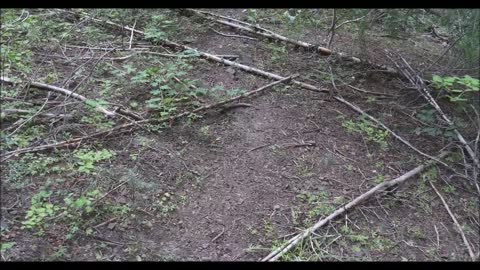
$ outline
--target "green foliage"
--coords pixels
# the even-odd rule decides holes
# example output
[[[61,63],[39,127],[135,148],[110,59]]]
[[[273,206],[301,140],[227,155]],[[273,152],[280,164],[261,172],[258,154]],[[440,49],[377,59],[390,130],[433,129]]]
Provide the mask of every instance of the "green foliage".
[[[147,25],[145,29],[145,38],[154,42],[158,42],[171,37],[171,35],[177,31],[177,25],[174,21],[169,19],[163,14],[158,14],[160,15],[155,15],[151,17],[151,21]]]
[[[316,193],[310,193],[306,192],[300,193],[297,197],[302,201],[309,204],[312,208],[308,211],[306,219],[304,223],[307,224],[311,223],[313,220],[317,219],[321,216],[329,215],[334,209],[334,207],[328,203],[324,202],[329,198],[329,193],[325,191],[321,191]]]
[[[76,234],[79,231],[86,226],[86,222],[81,218],[85,215],[90,215],[96,212],[94,206],[94,202],[100,197],[101,193],[99,189],[94,189],[87,192],[86,195],[82,195],[77,198],[76,199],[73,193],[68,194],[63,200],[65,205],[61,207],[63,216],[65,223],[69,224],[69,231],[65,236],[67,240],[73,238]],[[93,233],[93,231],[90,227],[85,230],[86,235],[89,235]]]
[[[0,136],[3,142],[0,149],[8,149],[14,146],[22,148],[27,147],[34,141],[41,139],[44,134],[44,128],[40,126],[36,125],[30,125],[16,133],[12,136],[8,136],[1,131]]]
[[[453,37],[458,37],[463,36],[457,44],[457,50],[468,62],[471,66],[478,66],[480,58],[480,43],[478,42],[480,39],[480,9],[448,9],[442,11],[442,16],[436,18],[435,23],[439,25],[447,34]]]
[[[459,103],[464,103],[469,100],[467,95],[470,93],[478,93],[480,84],[478,79],[473,78],[467,74],[462,78],[454,76],[449,76],[441,77],[437,75],[433,75],[432,84],[433,88],[438,90],[442,90],[447,93],[441,97],[448,98],[450,102]]]
[[[105,130],[109,129],[113,127],[114,123],[113,121],[108,120],[104,114],[96,110],[99,106],[105,108],[108,103],[106,101],[99,99],[94,100],[92,99],[87,99],[84,103],[91,112],[91,113],[82,117],[81,120],[82,123],[94,125],[97,129],[101,130]]]
[[[383,25],[387,34],[396,37],[400,36],[404,34],[412,33],[423,26],[422,22],[418,19],[420,15],[421,10],[407,9],[388,9],[385,11],[385,15],[382,19]]]
[[[68,169],[67,167],[62,167],[57,164],[59,162],[59,158],[55,156],[51,156],[47,157],[42,154],[38,154],[26,153],[22,158],[14,162],[8,163],[8,170],[5,175],[5,180],[11,183],[13,183],[19,188],[23,187],[26,183],[27,177],[31,177],[44,176],[51,173],[59,173]]]
[[[102,160],[107,160],[111,158],[115,153],[110,151],[106,149],[102,149],[101,151],[91,151],[83,149],[81,150],[75,151],[74,156],[78,159],[77,163],[78,167],[78,171],[84,173],[91,174],[95,168],[94,164]]]
[[[455,134],[452,127],[442,128],[436,125],[437,120],[435,116],[437,113],[435,109],[423,109],[416,114],[416,118],[417,118],[424,123],[429,125],[426,127],[417,127],[414,132],[418,135],[424,133],[430,136],[436,137],[437,136],[442,136],[448,139],[453,139],[455,136]]]
[[[190,104],[192,98],[198,96],[196,95],[202,92],[191,91],[190,86],[194,85],[195,81],[190,79],[186,76],[193,67],[188,62],[181,59],[177,59],[179,60],[166,63],[160,67],[150,67],[137,73],[131,78],[132,83],[140,85],[148,85],[150,89],[151,98],[147,100],[147,107],[152,110],[158,113],[161,118],[166,118],[175,114],[178,110],[179,106]]]
[[[376,143],[380,146],[381,150],[388,150],[388,144],[387,140],[389,136],[388,131],[376,128],[374,124],[370,121],[364,118],[361,118],[360,121],[356,122],[349,120],[343,122],[342,125],[349,133],[358,133],[362,135],[368,141],[372,141]]]
[[[374,179],[374,183],[379,184],[384,182],[385,180],[385,176],[380,174],[381,175],[377,175]]]
[[[17,242],[4,242],[0,243],[0,254],[3,254],[8,250],[13,247],[16,243]]]
[[[25,221],[22,222],[22,229],[28,228],[27,229],[39,228],[38,234],[42,234],[44,227],[48,225],[46,221],[48,217],[52,217],[61,208],[47,201],[52,193],[53,192],[49,192],[42,190],[33,196],[31,200],[31,207],[27,212],[25,217]]]
[[[246,21],[253,24],[257,23],[258,17],[259,17],[258,13],[256,9],[247,9],[246,12]]]
[[[64,199],[66,210],[72,215],[69,217],[73,217],[76,215],[83,213],[91,213],[93,210],[92,204],[94,200],[100,196],[100,192],[97,188],[93,190],[88,192],[85,196],[81,196],[77,199],[73,199],[73,194],[71,193],[70,192],[69,196]]]
[[[286,45],[281,45],[274,43],[270,43],[266,45],[268,49],[269,49],[271,54],[270,56],[270,60],[271,64],[282,64],[282,65],[286,63],[284,60],[288,57],[288,53]]]

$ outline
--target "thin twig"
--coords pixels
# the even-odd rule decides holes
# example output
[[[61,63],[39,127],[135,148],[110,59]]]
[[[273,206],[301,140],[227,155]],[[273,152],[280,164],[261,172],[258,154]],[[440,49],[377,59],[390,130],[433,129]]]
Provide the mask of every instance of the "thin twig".
[[[112,192],[119,188],[128,182],[128,180],[124,180],[126,181],[123,181],[118,185],[110,190],[111,191],[106,192],[103,196],[95,200],[92,204],[92,206],[94,205],[103,199],[107,196]]]
[[[45,100],[45,101],[38,111],[18,126],[13,132],[8,135],[8,137],[10,137],[16,133],[20,128],[30,121],[35,117],[39,115],[44,108],[45,106],[48,102],[51,92],[48,92],[47,97]]]
[[[133,31],[136,25],[137,20],[135,19],[134,23],[132,27],[131,36],[130,35],[129,45],[128,49],[131,49],[132,45],[133,38],[134,34],[134,31]]]
[[[433,189],[439,197],[444,205],[448,213],[456,225],[459,232],[460,233],[465,245],[472,260],[473,261],[475,261],[476,257],[464,233],[462,228],[458,222],[454,215],[451,211],[448,205],[443,197],[431,181],[429,181],[429,182]]]
[[[370,10],[367,14],[363,16],[356,19],[348,20],[339,24],[334,28],[337,29],[344,25],[349,23],[356,22],[364,18],[368,15],[369,15],[372,10]]]
[[[333,14],[332,23],[328,34],[330,35],[331,33],[330,39],[329,39],[327,47],[331,50],[332,50],[332,45],[334,38],[335,32],[336,18],[336,10],[334,7],[333,12]]]

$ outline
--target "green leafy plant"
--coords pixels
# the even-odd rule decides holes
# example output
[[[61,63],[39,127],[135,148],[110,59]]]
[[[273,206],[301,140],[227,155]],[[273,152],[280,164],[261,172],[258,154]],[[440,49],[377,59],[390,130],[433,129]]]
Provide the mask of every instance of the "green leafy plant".
[[[42,190],[33,196],[31,200],[31,207],[27,212],[25,217],[25,221],[22,222],[22,229],[28,228],[27,229],[39,228],[38,234],[43,234],[43,228],[49,224],[46,222],[47,218],[54,216],[56,212],[61,208],[47,201],[52,193],[53,192],[49,192]]]
[[[168,19],[164,14],[158,14],[160,15],[155,15],[151,17],[151,21],[147,25],[145,29],[145,38],[154,42],[157,42],[166,39],[170,38],[172,34],[177,30],[176,23],[172,20]]]
[[[374,179],[374,183],[379,184],[385,181],[385,176],[381,174],[379,175],[377,175]]]
[[[389,136],[388,131],[377,128],[375,126],[371,121],[364,119],[366,118],[361,118],[360,121],[356,122],[349,120],[343,122],[342,125],[349,133],[360,133],[368,141],[372,141],[378,144],[382,150],[386,150],[388,148],[388,144],[387,140]]]
[[[256,9],[249,9],[245,10],[247,14],[246,19],[247,22],[252,23],[257,23],[258,17],[258,13]]]
[[[96,151],[80,150],[75,152],[74,156],[78,159],[77,163],[78,167],[78,171],[81,172],[89,174],[92,173],[95,168],[94,164],[98,162],[98,161],[110,159],[112,156],[113,158],[114,153],[106,149],[102,149],[101,151]]]
[[[11,248],[17,243],[15,242],[3,242],[5,243],[0,243],[0,253],[2,254]]]
[[[433,137],[438,136],[443,136],[446,138],[451,139],[455,137],[454,128],[452,127],[446,127],[444,128],[436,124],[437,120],[435,116],[437,112],[433,109],[423,109],[417,113],[416,116],[419,120],[428,125],[429,126],[423,127],[419,127],[415,128],[414,132],[418,135],[423,133]]]
[[[296,196],[304,202],[308,203],[312,208],[308,211],[304,223],[307,224],[311,223],[312,221],[320,216],[328,215],[334,210],[333,206],[329,203],[325,202],[329,196],[328,192],[324,191],[322,191],[315,193],[311,193],[303,192]]]
[[[61,208],[63,211],[63,219],[66,221],[64,222],[69,224],[69,230],[65,237],[67,240],[71,239],[75,236],[77,232],[84,228],[87,225],[82,217],[85,215],[91,214],[95,211],[94,204],[95,200],[99,198],[101,194],[100,189],[94,189],[89,191],[84,195],[82,195],[76,198],[73,193],[68,194],[68,196],[64,198],[64,204]],[[88,235],[92,234],[93,232],[91,228],[87,228],[84,232]]]
[[[105,115],[97,110],[98,107],[103,107],[105,108],[108,103],[105,101],[100,99],[92,100],[94,99],[89,99],[84,102],[87,106],[87,108],[92,112],[88,115],[84,116],[81,118],[81,122],[84,123],[94,125],[97,129],[102,130],[106,130],[112,128],[114,124],[114,122],[105,117]]]
[[[132,83],[142,85],[148,85],[150,89],[151,98],[147,100],[147,107],[153,111],[157,112],[161,118],[166,118],[175,114],[180,106],[184,106],[192,104],[192,99],[201,94],[201,91],[193,91],[189,88],[197,82],[186,77],[188,71],[193,68],[189,63],[181,59],[177,59],[177,61],[168,62],[159,67],[150,67],[137,73],[131,78]]]
[[[441,77],[435,74],[432,79],[432,84],[433,88],[439,90],[443,90],[446,94],[442,96],[446,98],[451,102],[458,103],[463,103],[469,100],[467,95],[470,93],[478,93],[480,85],[479,80],[467,75],[463,77],[449,76]]]
[[[269,43],[267,46],[267,47],[270,51],[271,55],[270,56],[270,62],[273,64],[283,64],[285,63],[284,59],[288,56],[288,53],[286,45],[279,45],[275,43]]]

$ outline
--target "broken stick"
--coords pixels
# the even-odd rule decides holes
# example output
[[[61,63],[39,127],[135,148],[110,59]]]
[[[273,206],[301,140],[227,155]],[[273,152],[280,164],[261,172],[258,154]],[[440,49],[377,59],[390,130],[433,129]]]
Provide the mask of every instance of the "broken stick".
[[[86,102],[87,98],[79,94],[78,94],[66,89],[52,85],[46,84],[39,82],[31,81],[33,82],[29,82],[29,85],[34,87],[40,89],[56,92],[64,95],[73,97],[74,98]],[[99,105],[96,105],[96,109],[101,112],[108,116],[113,116],[116,114],[115,113],[106,109]],[[7,77],[0,77],[0,81],[10,84],[15,84],[15,82],[11,79]]]

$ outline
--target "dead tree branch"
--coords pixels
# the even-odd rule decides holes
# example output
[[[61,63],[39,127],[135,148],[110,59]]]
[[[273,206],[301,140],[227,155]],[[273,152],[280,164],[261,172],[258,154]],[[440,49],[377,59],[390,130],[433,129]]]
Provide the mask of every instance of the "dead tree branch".
[[[272,252],[267,256],[260,261],[277,261],[280,257],[291,249],[302,240],[307,237],[318,229],[337,217],[341,215],[350,209],[358,205],[378,193],[385,190],[385,189],[401,183],[416,175],[421,172],[426,168],[432,165],[435,162],[429,162],[419,166],[397,178],[392,180],[383,182],[384,183],[379,184],[365,193],[357,197],[346,205],[339,208],[331,214],[325,218],[320,220],[314,225],[303,232],[299,234],[292,238],[280,247]],[[438,160],[449,154],[449,152],[443,152],[434,160]]]
[[[350,56],[344,53],[339,52],[335,52],[327,48],[311,44],[303,41],[290,39],[284,36],[278,34],[274,32],[261,27],[257,25],[253,25],[231,18],[208,12],[191,9],[188,9],[189,11],[194,13],[203,18],[209,20],[241,30],[268,38],[283,41],[292,44],[296,46],[302,47],[308,50],[312,50],[326,56],[332,55],[337,56],[343,60],[352,61],[356,63],[363,63],[373,67],[380,70],[395,74],[398,72],[393,68],[383,65],[376,64],[369,61],[360,59],[356,57]]]
[[[76,99],[83,101],[89,100],[87,98],[79,94],[73,92],[69,90],[60,87],[33,81],[28,83],[32,86],[39,89],[51,91],[56,92],[62,94],[66,96],[71,96]],[[107,116],[113,116],[116,114],[113,112],[109,111],[101,106],[97,104],[96,109],[99,111],[103,113]],[[2,77],[4,76],[0,77],[0,81],[10,84],[15,84],[15,82],[9,78],[7,77]]]

